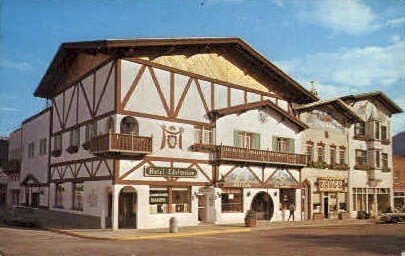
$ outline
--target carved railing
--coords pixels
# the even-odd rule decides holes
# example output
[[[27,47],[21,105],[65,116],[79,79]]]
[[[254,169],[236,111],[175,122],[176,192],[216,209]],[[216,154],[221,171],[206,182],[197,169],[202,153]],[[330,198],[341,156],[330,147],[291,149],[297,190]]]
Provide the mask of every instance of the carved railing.
[[[146,137],[129,134],[110,133],[108,134],[98,135],[90,140],[89,144],[89,148],[90,152],[97,154],[97,153],[120,152],[122,153],[147,154],[152,152],[152,137]]]
[[[306,165],[306,155],[289,153],[278,152],[266,150],[262,150],[242,148],[230,146],[225,146],[221,145],[216,147],[215,158],[217,160],[241,161],[262,163],[266,163],[286,165]]]

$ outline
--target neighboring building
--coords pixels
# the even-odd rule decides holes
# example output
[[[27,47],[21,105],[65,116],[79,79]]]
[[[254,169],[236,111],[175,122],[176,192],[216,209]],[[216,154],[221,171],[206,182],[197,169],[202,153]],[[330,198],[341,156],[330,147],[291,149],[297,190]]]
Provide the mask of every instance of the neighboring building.
[[[394,154],[393,159],[394,181],[393,185],[394,193],[394,207],[404,212],[405,210],[405,160],[405,156],[401,156],[395,155]]]
[[[8,138],[6,137],[0,137],[0,206],[6,204],[7,196],[7,176],[4,170],[7,164],[8,158]]]
[[[393,142],[393,155],[405,156],[405,131],[402,131],[393,136],[392,140]]]
[[[340,99],[331,99],[333,100],[321,101],[304,105],[296,108],[296,110],[300,115],[300,119],[310,127],[301,133],[301,152],[307,155],[307,163],[308,167],[303,168],[301,172],[301,179],[303,187],[302,206],[302,211],[304,215],[304,219],[337,219],[339,214],[349,213],[349,195],[348,191],[349,175],[349,169],[348,156],[350,144],[349,130],[354,123],[363,121],[357,114]]]
[[[5,173],[6,173],[8,177],[7,190],[7,201],[9,206],[19,205],[23,202],[21,199],[22,193],[21,195],[20,180],[21,165],[22,155],[22,129],[20,128],[10,133],[9,138],[9,150],[7,166],[5,169]]]
[[[341,99],[351,106],[354,110],[365,122],[356,123],[349,133],[350,140],[349,155],[350,174],[348,187],[351,193],[350,201],[352,217],[356,216],[358,211],[365,211],[369,212],[373,215],[389,210],[393,205],[392,141],[391,127],[391,115],[402,112],[402,109],[381,92],[367,93],[342,97]]]
[[[391,152],[385,145],[390,137],[389,116],[401,110],[384,96],[375,96],[358,99],[354,96],[322,102],[313,94],[306,90],[241,40],[236,38],[197,38],[193,39],[152,39],[95,41],[62,44],[34,94],[52,101],[52,106],[23,122],[22,127],[10,134],[8,180],[9,204],[48,208],[61,214],[97,219],[104,216],[112,228],[150,228],[167,227],[171,217],[175,216],[181,226],[203,223],[229,223],[242,222],[247,211],[251,209],[257,211],[257,219],[279,221],[288,219],[288,208],[295,206],[295,220],[301,220],[301,209],[305,210],[305,219],[309,219],[314,211],[319,211],[318,216],[333,217],[339,212],[357,210],[359,203],[351,204],[351,192],[359,188],[368,190],[369,180],[375,181],[354,168],[353,146],[381,152],[379,165],[381,169],[372,173],[380,182],[376,183],[379,208],[389,206],[392,199],[392,174],[385,173],[391,166]],[[374,112],[384,112],[379,128],[380,142],[353,141],[353,123],[375,120],[360,111],[359,103],[370,100],[377,103]],[[311,166],[304,169],[311,154],[305,155],[311,142],[318,148],[311,151],[316,152],[318,161],[310,161]]]

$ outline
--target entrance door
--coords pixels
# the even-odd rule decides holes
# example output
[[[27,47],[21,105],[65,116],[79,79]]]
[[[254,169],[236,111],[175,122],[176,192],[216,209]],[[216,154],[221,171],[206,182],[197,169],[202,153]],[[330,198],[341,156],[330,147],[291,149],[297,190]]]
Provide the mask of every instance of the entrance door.
[[[31,196],[32,194],[31,205],[33,207],[37,207],[39,206],[40,194],[38,193],[32,193]]]
[[[125,191],[120,193],[119,200],[119,228],[136,228],[136,193],[134,192],[125,192]]]
[[[330,198],[326,197],[324,199],[324,214],[325,218],[328,218],[329,216],[329,199]]]
[[[270,220],[273,216],[274,210],[274,206],[273,201],[270,196],[270,195],[264,192],[260,192],[255,195],[255,196],[252,202],[251,209],[255,211],[257,220]]]
[[[202,222],[206,222],[207,220],[207,197],[204,193],[204,195],[199,195],[198,198],[198,220]]]

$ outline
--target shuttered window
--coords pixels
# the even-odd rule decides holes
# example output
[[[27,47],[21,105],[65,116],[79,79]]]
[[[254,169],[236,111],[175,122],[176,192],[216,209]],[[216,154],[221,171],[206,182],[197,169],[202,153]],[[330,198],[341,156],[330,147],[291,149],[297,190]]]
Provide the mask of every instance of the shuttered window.
[[[295,140],[291,138],[287,138],[275,136],[273,136],[272,139],[272,145],[273,151],[279,152],[290,153],[295,153]]]
[[[260,149],[260,134],[256,133],[241,131],[235,130],[234,133],[234,146],[237,147],[253,149]]]

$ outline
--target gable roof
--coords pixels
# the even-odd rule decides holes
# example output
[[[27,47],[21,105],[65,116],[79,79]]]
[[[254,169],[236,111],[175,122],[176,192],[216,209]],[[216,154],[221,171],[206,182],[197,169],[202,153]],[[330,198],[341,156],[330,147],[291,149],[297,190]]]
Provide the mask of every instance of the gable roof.
[[[376,91],[374,92],[365,93],[354,95],[349,95],[341,97],[342,100],[347,103],[354,103],[363,100],[368,100],[372,102],[376,102],[384,107],[392,114],[402,113],[403,111],[401,108],[382,92],[380,91]]]
[[[339,98],[331,99],[330,100],[320,101],[300,106],[294,108],[298,113],[309,112],[313,110],[321,110],[327,113],[337,120],[342,123],[348,122],[349,123],[364,122],[364,120],[358,115],[348,106]]]
[[[259,101],[255,102],[228,107],[211,111],[207,114],[210,119],[217,119],[222,117],[228,115],[239,113],[255,109],[260,109],[267,108],[272,110],[276,112],[285,118],[290,122],[296,126],[297,125],[299,132],[309,127],[304,123],[275,104],[269,100]]]
[[[278,91],[287,99],[293,100],[298,103],[308,103],[318,100],[318,98],[295,81],[246,43],[239,38],[155,38],[153,39],[134,39],[104,40],[62,43],[33,95],[35,96],[49,98],[53,96],[58,86],[63,83],[63,77],[73,61],[82,52],[93,54],[102,53],[104,61],[109,58],[128,57],[128,54],[132,54],[144,51],[156,50],[157,54],[176,51],[176,47],[181,48],[197,47],[197,51],[205,51],[214,49],[221,53],[221,49],[227,49],[231,50],[233,54],[243,56],[246,70],[254,71],[267,76],[277,82],[267,86],[272,90]]]

